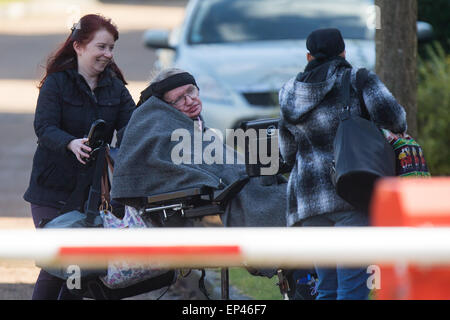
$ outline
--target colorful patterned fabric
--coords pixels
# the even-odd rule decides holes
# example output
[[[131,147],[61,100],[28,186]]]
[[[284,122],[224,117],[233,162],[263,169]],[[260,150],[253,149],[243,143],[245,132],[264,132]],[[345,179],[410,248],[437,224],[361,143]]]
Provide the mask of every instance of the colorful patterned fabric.
[[[382,129],[384,135],[387,140],[392,146],[394,150],[396,158],[396,174],[403,177],[414,176],[430,177],[431,175],[426,164],[425,158],[421,147],[412,137],[407,134],[395,134],[387,129]]]
[[[167,270],[154,268],[149,265],[127,261],[111,261],[108,265],[107,275],[101,278],[102,282],[108,287],[112,289],[128,287],[129,286],[137,283],[163,274],[167,272]],[[105,228],[117,228],[121,229],[128,228],[147,228],[152,226],[147,226],[135,208],[127,206],[126,205],[124,219],[120,219],[114,216],[110,211],[106,210],[99,211],[102,216]]]

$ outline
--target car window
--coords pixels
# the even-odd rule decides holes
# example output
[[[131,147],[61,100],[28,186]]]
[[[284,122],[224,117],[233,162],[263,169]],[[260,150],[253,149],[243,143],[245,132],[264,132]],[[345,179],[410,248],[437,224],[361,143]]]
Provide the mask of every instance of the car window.
[[[348,39],[372,39],[374,32],[368,29],[370,15],[369,6],[374,2],[369,0],[342,0],[338,1],[332,0],[203,0],[199,2],[191,21],[188,42],[192,44],[220,43],[233,42],[293,39],[305,39],[314,30],[318,28],[335,27],[340,29],[344,37]]]

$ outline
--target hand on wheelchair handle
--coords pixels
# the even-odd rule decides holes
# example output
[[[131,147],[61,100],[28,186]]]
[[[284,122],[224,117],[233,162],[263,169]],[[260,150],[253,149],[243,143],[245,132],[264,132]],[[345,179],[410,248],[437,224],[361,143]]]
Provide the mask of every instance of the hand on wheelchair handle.
[[[70,142],[67,146],[68,149],[73,152],[78,161],[83,164],[86,164],[90,157],[90,152],[93,150],[87,145],[88,139],[86,138],[82,138],[80,139],[75,139]]]

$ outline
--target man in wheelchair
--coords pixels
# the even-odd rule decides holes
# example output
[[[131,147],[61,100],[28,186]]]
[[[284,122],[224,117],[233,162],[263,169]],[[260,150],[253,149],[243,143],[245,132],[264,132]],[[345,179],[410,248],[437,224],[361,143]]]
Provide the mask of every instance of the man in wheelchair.
[[[224,143],[223,138],[219,133],[208,128],[201,115],[203,105],[200,96],[200,91],[193,76],[183,70],[172,68],[161,71],[143,92],[123,136],[121,146],[115,160],[111,197],[122,204],[134,207],[140,211],[142,217],[153,225],[168,227],[187,227],[193,225],[193,218],[200,218],[209,215],[219,215],[224,227],[285,227],[286,195],[286,179],[280,174],[288,171],[279,163],[278,142],[277,136],[272,136],[279,120],[273,119],[243,123],[241,127],[247,140],[238,149],[245,148],[242,155],[230,142]],[[261,139],[270,152],[264,150],[266,158],[270,154],[274,169],[261,166],[257,163],[249,161],[251,157],[258,159],[259,143]],[[253,274],[270,277],[276,274],[276,268],[272,270],[247,269]],[[261,138],[258,134],[265,131],[269,134]],[[250,130],[255,130],[255,135],[245,135]],[[257,143],[256,148],[248,148],[252,142]]]
[[[199,89],[193,76],[182,70],[173,68],[164,70],[156,77],[148,88],[142,92],[138,107],[134,112],[125,131],[115,164],[111,195],[114,200],[139,209],[144,216],[163,226],[190,226],[193,218],[219,214],[224,227],[286,227],[285,217],[286,201],[286,179],[275,170],[268,176],[250,177],[245,162],[246,157],[224,142],[218,132],[209,129],[201,117],[202,103]],[[278,170],[278,153],[274,153],[276,157]]]

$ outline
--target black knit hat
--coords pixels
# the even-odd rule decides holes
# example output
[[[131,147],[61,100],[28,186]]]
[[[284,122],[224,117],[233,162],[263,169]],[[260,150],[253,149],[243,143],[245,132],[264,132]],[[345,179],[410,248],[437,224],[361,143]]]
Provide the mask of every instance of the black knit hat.
[[[165,93],[175,88],[180,87],[184,85],[191,84],[199,88],[194,78],[190,73],[186,72],[181,72],[183,73],[178,73],[158,82],[154,82],[141,92],[141,95],[137,106],[139,106],[152,96],[155,96],[162,99]]]
[[[308,36],[306,44],[307,48],[312,56],[319,60],[328,59],[337,56],[342,53],[345,49],[345,44],[341,33],[338,29],[332,28],[326,29],[319,29],[314,31]]]

